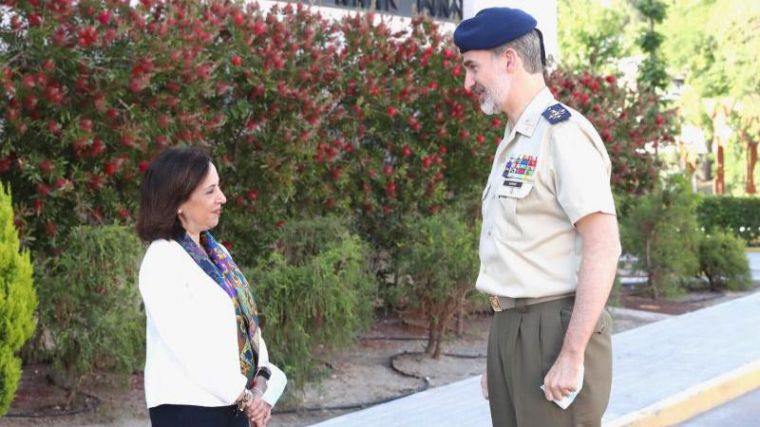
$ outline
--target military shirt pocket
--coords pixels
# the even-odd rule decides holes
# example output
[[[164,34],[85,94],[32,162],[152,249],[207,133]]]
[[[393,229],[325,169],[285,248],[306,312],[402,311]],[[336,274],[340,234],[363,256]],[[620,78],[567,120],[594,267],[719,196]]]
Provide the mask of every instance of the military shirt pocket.
[[[529,181],[520,181],[518,187],[507,185],[502,185],[495,190],[496,194],[498,214],[495,220],[495,228],[497,237],[503,240],[512,239],[522,236],[523,231],[520,224],[518,214],[518,205],[522,203],[524,198],[529,195],[533,188],[535,182]]]

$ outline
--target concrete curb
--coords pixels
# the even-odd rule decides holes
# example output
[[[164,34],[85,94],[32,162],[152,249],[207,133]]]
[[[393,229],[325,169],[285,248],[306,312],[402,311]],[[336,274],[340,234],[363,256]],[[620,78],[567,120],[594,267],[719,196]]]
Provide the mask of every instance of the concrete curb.
[[[687,389],[677,394],[659,401],[649,406],[604,423],[604,427],[649,427],[670,426],[687,420],[760,387],[760,359],[742,367]]]

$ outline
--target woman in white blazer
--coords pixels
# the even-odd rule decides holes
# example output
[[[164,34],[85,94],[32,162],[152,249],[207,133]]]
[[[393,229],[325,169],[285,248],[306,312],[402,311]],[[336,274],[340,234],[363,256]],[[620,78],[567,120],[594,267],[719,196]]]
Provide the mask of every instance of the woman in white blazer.
[[[220,187],[218,174],[208,155],[201,150],[172,148],[163,152],[146,171],[142,185],[137,231],[142,240],[150,243],[140,267],[139,286],[147,316],[147,341],[145,375],[145,395],[152,425],[156,427],[174,426],[193,427],[230,427],[265,426],[271,417],[271,410],[285,387],[285,375],[268,360],[268,352],[259,327],[258,312],[251,288],[225,248],[215,240],[209,231],[217,225],[226,199]]]

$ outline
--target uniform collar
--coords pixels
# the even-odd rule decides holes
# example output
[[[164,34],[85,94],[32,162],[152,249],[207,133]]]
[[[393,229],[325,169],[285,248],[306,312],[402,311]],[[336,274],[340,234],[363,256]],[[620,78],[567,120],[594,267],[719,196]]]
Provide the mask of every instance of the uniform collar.
[[[536,94],[520,116],[517,123],[514,127],[514,130],[528,137],[531,137],[541,117],[541,114],[547,107],[555,102],[554,97],[548,87],[545,87]]]

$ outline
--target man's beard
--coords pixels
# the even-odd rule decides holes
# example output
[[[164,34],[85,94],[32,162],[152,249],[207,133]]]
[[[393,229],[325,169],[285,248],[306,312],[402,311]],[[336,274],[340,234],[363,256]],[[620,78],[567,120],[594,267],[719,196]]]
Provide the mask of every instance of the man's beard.
[[[497,99],[504,99],[507,88],[505,82],[490,89],[483,88],[484,99],[480,103],[480,107],[482,112],[487,115],[493,115],[501,112],[501,109],[497,102]]]

